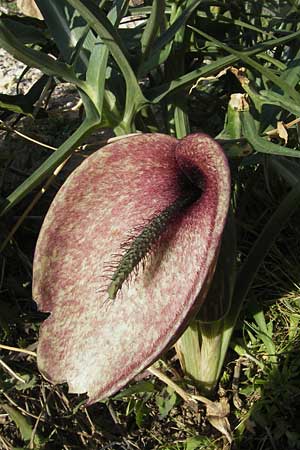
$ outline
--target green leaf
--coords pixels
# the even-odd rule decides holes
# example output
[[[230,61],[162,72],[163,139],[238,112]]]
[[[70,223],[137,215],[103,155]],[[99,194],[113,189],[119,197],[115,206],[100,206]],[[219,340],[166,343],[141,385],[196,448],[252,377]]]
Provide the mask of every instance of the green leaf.
[[[276,348],[274,343],[272,339],[273,332],[269,330],[265,318],[264,311],[258,304],[254,303],[254,304],[249,305],[248,309],[249,309],[256,324],[255,330],[258,338],[263,342],[267,353],[269,357],[273,364],[277,364]]]
[[[69,5],[65,0],[53,0],[50,2],[46,2],[42,0],[35,0],[45,20],[58,48],[66,62],[71,63],[75,53],[75,49],[78,49],[74,66],[75,73],[78,75],[85,75],[89,62],[92,49],[96,41],[96,39],[90,31],[86,23],[76,10]]]
[[[300,71],[299,58],[295,59],[293,59],[286,69],[285,69],[281,75],[281,78],[292,87],[295,88],[299,82],[300,76]]]
[[[244,136],[257,152],[262,152],[262,153],[300,158],[300,151],[290,149],[270,142],[262,138],[258,135],[253,117],[249,111],[242,111],[240,112]]]
[[[39,98],[42,93],[45,86],[48,80],[48,76],[43,76],[38,80],[34,84],[26,94],[10,95],[4,94],[0,94],[0,108],[20,114],[28,115],[32,117],[34,110],[34,104]]]
[[[153,43],[165,13],[165,0],[153,0],[150,17],[148,19],[143,33],[141,39],[141,51],[143,60],[146,58],[151,50],[151,47]]]
[[[197,450],[195,449],[203,450],[207,450],[215,448],[213,441],[210,441],[209,437],[201,436],[195,436],[187,439],[184,443],[184,450]]]
[[[15,408],[7,404],[2,404],[1,406],[15,423],[19,430],[21,434],[23,440],[26,442],[30,441],[33,431],[32,425],[31,425],[30,421],[26,418]],[[43,440],[39,435],[38,433],[35,433],[34,440],[34,444],[38,447],[42,444]]]
[[[278,106],[283,109],[295,115],[296,116],[300,116],[300,108],[299,104],[293,101],[289,98],[276,92],[270,90],[266,91],[267,90],[261,90],[259,94],[260,94],[262,104],[266,104]]]
[[[128,61],[124,47],[119,35],[115,31],[111,23],[102,11],[90,0],[85,0],[84,4],[78,0],[67,0],[69,4],[76,8],[90,26],[98,35],[107,46],[112,56],[118,65],[125,79],[126,85],[126,98],[125,111],[123,119],[124,129],[131,131],[132,120],[135,114],[146,102],[134,73]]]
[[[33,115],[33,105],[26,101],[26,100],[25,96],[21,94],[17,95],[14,95],[0,94],[0,109],[11,111],[16,113],[21,114],[27,115],[32,117]]]
[[[21,61],[28,66],[37,68],[46,74],[60,77],[66,81],[74,84],[83,90],[85,90],[86,86],[84,82],[76,78],[74,71],[65,64],[54,59],[40,51],[35,50],[24,46],[19,41],[7,28],[2,20],[0,18],[0,43],[4,49],[14,56],[17,59]]]
[[[141,66],[139,71],[142,77],[154,68],[158,66],[158,64],[161,64],[166,60],[161,58],[162,54],[162,50],[170,43],[172,43],[172,41],[177,32],[184,26],[191,15],[202,1],[203,0],[194,0],[189,4],[171,26],[167,27],[167,29],[156,41],[153,46],[153,48],[148,57],[145,61]],[[169,51],[164,52],[164,58],[167,58],[169,54]]]
[[[37,377],[34,375],[25,373],[21,375],[22,379],[25,381],[24,383],[19,381],[14,385],[15,389],[19,391],[24,391],[28,389],[31,389],[37,385]]]
[[[236,26],[240,28],[247,29],[254,31],[257,33],[263,34],[267,36],[272,37],[273,33],[272,31],[268,31],[258,27],[239,19],[234,19],[221,14],[219,14],[218,17],[218,23],[225,23]],[[216,26],[216,22],[213,22],[213,25]]]
[[[176,138],[180,139],[184,137],[190,133],[190,128],[188,115],[186,111],[185,110],[184,106],[182,107],[179,105],[174,107],[174,121],[176,133]]]
[[[217,47],[221,48],[229,53],[238,57],[242,61],[255,69],[281,89],[286,94],[296,101],[300,102],[300,94],[291,86],[281,78],[276,75],[271,69],[269,69],[255,61],[250,57],[248,51],[238,51],[230,47],[211,36],[191,26],[190,28],[195,32],[203,37],[209,41],[214,43]],[[273,39],[273,46],[283,44],[283,38]],[[288,36],[292,39],[298,38],[300,35],[300,30]]]
[[[146,393],[146,392],[150,393],[155,391],[155,387],[153,383],[151,381],[147,381],[141,380],[143,381],[138,382],[131,386],[123,390],[112,398],[115,400],[119,400],[124,398],[129,397],[135,394],[142,393]]]
[[[72,152],[77,145],[99,125],[99,116],[96,114],[92,117],[87,116],[84,122],[80,126],[57,150],[28,178],[11,194],[7,198],[2,206],[0,213],[0,216],[4,214],[21,201],[24,196],[33,190],[37,186],[61,164]],[[88,104],[87,97],[84,101]],[[87,107],[86,111],[90,111]],[[89,108],[92,112],[92,107]]]
[[[194,70],[184,75],[182,75],[170,82],[166,83],[154,88],[147,91],[147,98],[152,102],[156,104],[160,103],[164,99],[169,95],[173,94],[176,90],[185,88],[191,86],[198,78],[203,77],[207,77],[219,72],[230,65],[234,64],[239,58],[232,56],[225,56],[227,57],[220,58],[216,61],[202,67]]]
[[[242,58],[234,54],[217,59],[218,60],[177,78],[177,79],[152,89],[147,92],[147,98],[157,104],[167,96],[174,93],[176,90],[185,88],[191,86],[198,78],[210,76],[215,74],[227,67],[234,64]],[[268,50],[268,49],[280,44],[284,44],[289,41],[299,36],[300,32],[299,31],[277,39],[273,39],[266,41],[251,49],[243,52],[243,56],[252,56]]]
[[[282,228],[299,206],[300,202],[300,182],[299,180],[282,201],[265,226],[262,232],[254,244],[241,269],[238,275],[233,296],[231,309],[223,322],[222,345],[222,354],[226,354],[229,343],[233,330],[244,300],[251,286],[255,276],[270,248],[279,234]],[[224,359],[220,359],[219,366],[221,372]]]
[[[141,428],[143,425],[145,419],[149,414],[149,410],[144,400],[143,399],[139,399],[137,400],[136,400],[134,409],[135,415],[135,420],[138,427]]]
[[[168,387],[164,389],[163,390],[163,391],[156,396],[156,403],[158,407],[159,411],[160,418],[162,419],[166,417],[174,406],[177,404],[178,398],[176,393],[172,388]]]
[[[8,16],[2,13],[1,19],[9,31],[17,36],[20,43],[25,44],[36,44],[45,45],[49,43],[49,39],[44,28],[43,24],[40,20],[32,18],[26,17],[12,16]]]
[[[101,38],[98,37],[95,41],[94,45],[91,51],[91,55],[86,75],[87,83],[92,87],[93,101],[96,106],[99,113],[102,116],[103,103],[106,114],[108,110],[112,111],[111,103],[109,103],[110,98],[107,94],[105,88],[108,65],[108,61],[109,51],[107,46],[102,42]],[[110,11],[107,16],[113,25],[117,25],[119,22],[123,12],[124,2],[123,0],[118,0]],[[109,122],[109,126],[113,128],[116,119],[114,116]],[[119,112],[117,110],[115,116],[119,116]],[[110,105],[108,108],[105,106]]]

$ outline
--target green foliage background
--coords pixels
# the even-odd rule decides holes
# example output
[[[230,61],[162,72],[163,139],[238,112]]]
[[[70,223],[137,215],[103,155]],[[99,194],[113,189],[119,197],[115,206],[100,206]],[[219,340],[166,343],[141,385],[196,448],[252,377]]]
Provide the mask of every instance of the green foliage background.
[[[83,106],[75,126],[69,126],[67,136],[49,156],[42,153],[37,165],[29,167],[29,173],[22,182],[8,191],[6,180],[15,156],[13,152],[1,160],[2,267],[0,317],[2,343],[17,347],[29,347],[36,339],[41,314],[35,312],[26,289],[30,276],[32,252],[38,229],[33,233],[31,245],[23,245],[22,236],[26,235],[26,221],[32,211],[44,215],[46,205],[39,209],[40,189],[43,183],[47,189],[55,181],[54,171],[72,155],[76,149],[98,130],[108,128],[117,136],[134,132],[162,132],[181,137],[193,131],[204,131],[220,141],[230,161],[233,181],[232,209],[237,238],[237,248],[234,257],[238,274],[233,276],[234,264],[225,270],[222,264],[220,270],[231,283],[226,296],[215,299],[219,306],[217,312],[205,307],[201,313],[194,353],[189,341],[190,373],[199,383],[203,379],[193,355],[207,343],[209,349],[218,349],[218,358],[214,358],[212,384],[213,389],[220,377],[223,388],[231,392],[232,366],[224,366],[225,357],[240,366],[240,382],[238,393],[243,399],[243,407],[237,407],[235,395],[227,394],[233,402],[231,422],[235,431],[235,445],[241,448],[300,448],[300,436],[296,426],[299,406],[299,331],[299,230],[297,218],[300,195],[299,162],[300,1],[278,1],[146,1],[140,6],[130,6],[128,1],[54,0],[50,2],[36,1],[46,21],[14,15],[2,13],[0,19],[0,42],[2,47],[26,65],[40,69],[43,74],[26,93],[15,95],[0,94],[1,124],[7,134],[15,127],[15,120],[39,120],[48,115],[46,98],[54,87],[65,81],[75,86],[81,98]],[[3,360],[26,381],[18,381],[4,371],[0,382],[5,404],[3,411],[12,419],[3,436],[5,446],[16,445],[23,448],[49,448],[62,440],[61,433],[69,426],[67,448],[80,448],[82,438],[89,449],[124,438],[124,434],[109,436],[105,406],[101,405],[101,411],[80,409],[81,402],[66,395],[64,389],[52,388],[40,379],[30,355],[25,361],[12,353],[5,353]],[[123,398],[114,400],[126,432],[142,442],[140,429],[146,426],[153,411],[167,418],[176,409],[178,400],[174,392],[165,392],[161,386],[146,383]],[[213,431],[202,424],[201,433],[210,437],[199,437],[194,424],[186,427],[184,437],[177,443],[170,435],[165,443],[158,431],[147,435],[147,448],[214,448],[221,445]],[[135,21],[136,27],[119,28],[123,16]],[[20,429],[14,438],[12,430],[12,422]],[[27,406],[30,396],[33,413]],[[21,264],[20,269],[13,268],[16,261]],[[62,126],[69,121],[60,118]]]

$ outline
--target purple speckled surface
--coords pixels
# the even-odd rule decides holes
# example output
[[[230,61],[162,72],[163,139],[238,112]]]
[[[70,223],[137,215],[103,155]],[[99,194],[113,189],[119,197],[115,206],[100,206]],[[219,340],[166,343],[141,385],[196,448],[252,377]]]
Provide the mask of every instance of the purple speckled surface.
[[[161,134],[149,134],[129,137],[102,148],[82,163],[66,181],[54,200],[45,219],[37,244],[34,262],[33,296],[41,310],[52,312],[41,328],[38,350],[38,364],[42,373],[54,383],[68,382],[70,391],[76,393],[88,393],[90,403],[113,394],[159,357],[186,323],[187,319],[200,305],[212,274],[229,203],[230,191],[229,171],[226,159],[218,144],[206,135],[191,135],[180,141]],[[201,198],[168,226],[145,265],[132,280],[124,285],[114,301],[108,303],[106,290],[111,274],[121,252],[120,245],[128,240],[130,232],[173,202],[180,193],[182,171],[189,173],[191,167],[200,170],[204,175],[205,188]]]

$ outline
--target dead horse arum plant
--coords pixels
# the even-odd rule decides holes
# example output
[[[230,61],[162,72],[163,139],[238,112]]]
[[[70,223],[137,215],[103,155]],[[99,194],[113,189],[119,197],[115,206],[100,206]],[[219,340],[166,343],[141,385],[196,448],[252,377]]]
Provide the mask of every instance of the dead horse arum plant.
[[[89,393],[89,403],[108,397],[124,386],[138,374],[153,363],[182,333],[205,299],[213,275],[230,199],[230,176],[226,157],[216,141],[204,134],[192,134],[180,140],[161,134],[141,134],[127,137],[104,147],[85,160],[69,177],[55,198],[44,221],[37,244],[34,261],[33,296],[41,310],[52,313],[41,326],[38,350],[38,367],[46,378],[54,383],[68,382],[70,391],[74,393]]]

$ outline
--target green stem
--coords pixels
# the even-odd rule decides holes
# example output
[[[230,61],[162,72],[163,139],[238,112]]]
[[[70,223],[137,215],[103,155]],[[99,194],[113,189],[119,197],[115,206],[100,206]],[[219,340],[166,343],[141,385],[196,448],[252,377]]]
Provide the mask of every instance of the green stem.
[[[219,376],[219,362],[222,357],[221,352],[222,333],[223,331],[222,320],[206,324],[204,323],[199,323],[199,332],[201,335],[201,353],[199,362],[200,372],[200,379],[199,377],[201,392],[209,395],[215,387]]]
[[[178,354],[181,366],[185,374],[186,374],[197,383],[197,380],[200,380],[201,376],[199,362],[201,358],[200,342],[199,337],[200,337],[198,321],[194,320],[189,324],[189,326],[177,342],[175,346],[177,354]]]

